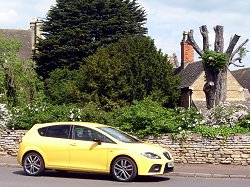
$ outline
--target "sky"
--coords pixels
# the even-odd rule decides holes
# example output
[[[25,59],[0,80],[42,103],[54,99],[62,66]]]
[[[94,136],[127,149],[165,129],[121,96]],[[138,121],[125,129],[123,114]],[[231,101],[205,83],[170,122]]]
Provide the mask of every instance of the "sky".
[[[250,39],[250,0],[166,0],[136,0],[147,13],[147,24],[145,25],[148,29],[148,35],[153,38],[158,49],[160,49],[165,53],[170,55],[176,52],[179,62],[180,60],[180,43],[183,31],[194,30],[194,37],[200,47],[202,48],[202,38],[198,28],[203,25],[207,25],[209,31],[210,45],[214,46],[214,33],[213,26],[220,25],[224,26],[225,51],[227,48],[231,37],[236,34],[241,36],[238,45],[240,44],[248,38]],[[51,6],[55,4],[56,0],[0,0],[0,28],[5,29],[29,29],[29,24],[32,18],[45,17]],[[250,51],[242,62],[246,67],[250,67]],[[250,41],[246,46],[247,50],[250,50]],[[229,69],[239,69],[234,66]],[[199,58],[196,54],[196,60]]]

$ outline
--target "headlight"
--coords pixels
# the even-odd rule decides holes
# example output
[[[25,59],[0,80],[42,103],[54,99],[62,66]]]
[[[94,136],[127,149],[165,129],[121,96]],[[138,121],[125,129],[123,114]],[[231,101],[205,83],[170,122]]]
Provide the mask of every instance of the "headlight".
[[[161,159],[161,157],[153,153],[147,152],[143,153],[141,155],[151,159]]]

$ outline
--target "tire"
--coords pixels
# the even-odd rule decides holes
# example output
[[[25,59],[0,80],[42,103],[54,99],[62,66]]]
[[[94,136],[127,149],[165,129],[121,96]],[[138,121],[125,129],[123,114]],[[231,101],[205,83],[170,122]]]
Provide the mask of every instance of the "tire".
[[[44,171],[45,170],[43,158],[37,153],[36,152],[33,152],[29,153],[24,157],[23,162],[23,168],[26,174],[30,176],[37,176],[41,175]]]
[[[125,156],[122,156],[115,159],[112,164],[111,171],[111,172],[113,176],[117,181],[124,182],[128,182],[134,180],[137,175],[137,167],[135,162],[130,158]]]

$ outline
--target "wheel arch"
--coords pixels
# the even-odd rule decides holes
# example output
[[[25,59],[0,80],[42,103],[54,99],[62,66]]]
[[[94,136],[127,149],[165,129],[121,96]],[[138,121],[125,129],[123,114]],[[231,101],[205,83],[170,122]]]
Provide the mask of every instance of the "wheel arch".
[[[23,161],[26,155],[28,155],[30,153],[35,153],[39,154],[39,155],[43,160],[44,166],[44,168],[46,164],[45,163],[45,159],[43,155],[38,151],[34,149],[33,151],[32,149],[27,151],[23,154],[21,161],[23,167]]]
[[[131,159],[135,164],[136,166],[137,172],[138,174],[138,165],[136,161],[133,157],[130,156],[125,154],[120,154],[122,155],[118,155],[114,157],[110,163],[109,168],[110,175],[112,172],[112,166],[115,160],[120,157],[127,157]]]

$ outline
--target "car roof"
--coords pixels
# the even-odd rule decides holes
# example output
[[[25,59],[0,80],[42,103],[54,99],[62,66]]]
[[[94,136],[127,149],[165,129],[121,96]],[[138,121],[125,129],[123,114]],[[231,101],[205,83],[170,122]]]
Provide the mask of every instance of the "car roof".
[[[45,123],[37,124],[33,125],[40,128],[41,127],[43,127],[55,125],[76,125],[90,127],[96,127],[107,126],[107,125],[91,122],[51,122],[49,123]]]

